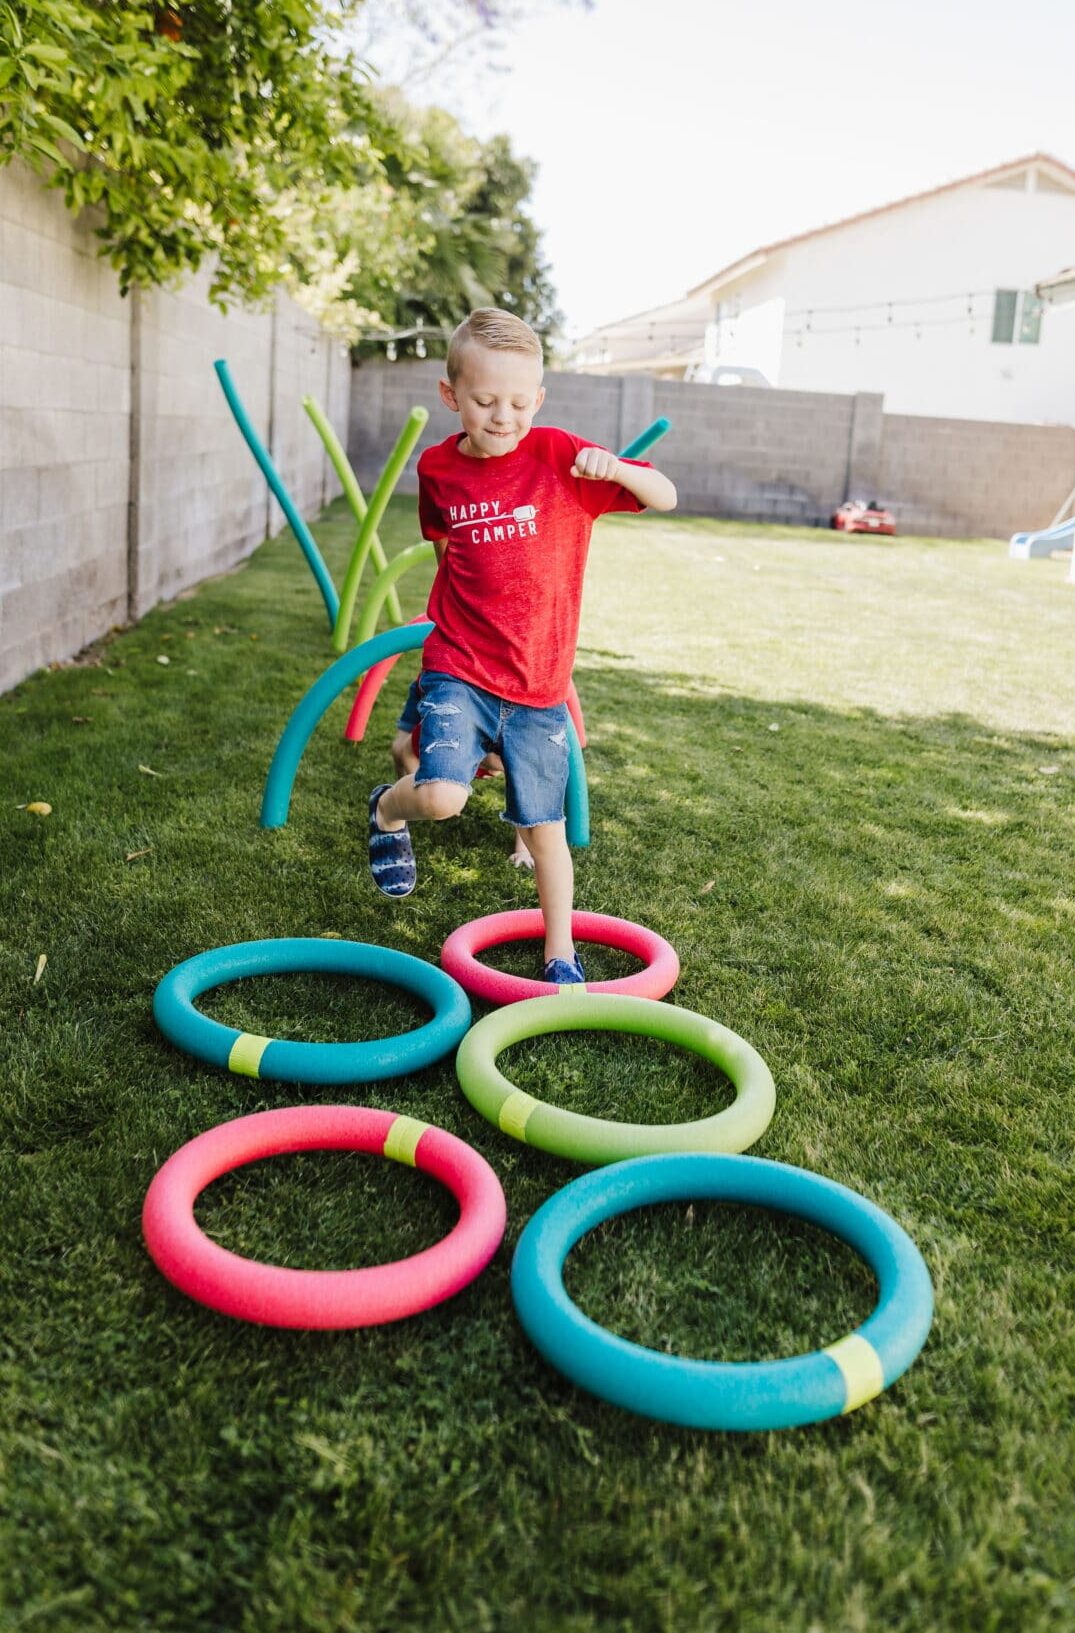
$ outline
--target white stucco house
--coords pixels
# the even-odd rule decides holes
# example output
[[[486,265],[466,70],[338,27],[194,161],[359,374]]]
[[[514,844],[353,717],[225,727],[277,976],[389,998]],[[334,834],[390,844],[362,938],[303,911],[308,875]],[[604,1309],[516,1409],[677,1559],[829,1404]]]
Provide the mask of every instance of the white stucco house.
[[[580,341],[567,365],[577,372],[654,374],[661,377],[842,393],[882,392],[886,412],[1029,423],[1075,424],[1075,307],[1044,300],[1036,287],[1048,270],[1070,266],[1075,245],[1075,170],[1048,154],[1038,153],[752,251],[669,303],[600,327]]]

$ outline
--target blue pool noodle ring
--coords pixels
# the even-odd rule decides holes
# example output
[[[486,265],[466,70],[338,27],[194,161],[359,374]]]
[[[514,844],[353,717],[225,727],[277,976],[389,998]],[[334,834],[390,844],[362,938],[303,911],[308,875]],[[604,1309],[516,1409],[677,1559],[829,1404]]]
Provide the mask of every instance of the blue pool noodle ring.
[[[421,1069],[454,1051],[471,1025],[470,1003],[461,986],[439,968],[409,954],[371,944],[315,938],[282,938],[233,944],[205,951],[175,966],[156,986],[152,1013],[161,1032],[180,1049],[213,1066],[264,1079],[333,1085],[375,1082]],[[207,990],[247,977],[300,971],[362,977],[400,987],[427,1002],[434,1011],[432,1019],[412,1031],[377,1040],[336,1043],[292,1041],[255,1036],[212,1019],[195,1008],[195,999]]]
[[[790,1428],[842,1415],[881,1392],[908,1368],[924,1344],[932,1322],[933,1298],[930,1275],[915,1244],[896,1222],[864,1197],[820,1175],[773,1161],[739,1155],[685,1153],[639,1157],[594,1170],[569,1183],[545,1203],[527,1224],[516,1247],[511,1274],[512,1294],[523,1329],[547,1361],[588,1392],[641,1415],[699,1429],[766,1430]],[[879,1301],[871,1314],[849,1337],[812,1353],[776,1361],[735,1363],[703,1361],[658,1352],[621,1338],[589,1319],[569,1298],[563,1284],[563,1262],[580,1237],[607,1219],[650,1203],[710,1199],[773,1209],[803,1218],[844,1240],[867,1261],[879,1281]]]

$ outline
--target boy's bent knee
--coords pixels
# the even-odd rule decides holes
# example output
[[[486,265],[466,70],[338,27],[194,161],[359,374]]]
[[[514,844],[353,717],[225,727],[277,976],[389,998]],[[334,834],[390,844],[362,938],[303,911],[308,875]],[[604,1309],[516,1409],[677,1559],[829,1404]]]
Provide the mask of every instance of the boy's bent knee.
[[[470,786],[443,780],[435,780],[414,785],[414,795],[422,802],[422,816],[429,820],[444,820],[457,816],[462,812],[470,793]]]

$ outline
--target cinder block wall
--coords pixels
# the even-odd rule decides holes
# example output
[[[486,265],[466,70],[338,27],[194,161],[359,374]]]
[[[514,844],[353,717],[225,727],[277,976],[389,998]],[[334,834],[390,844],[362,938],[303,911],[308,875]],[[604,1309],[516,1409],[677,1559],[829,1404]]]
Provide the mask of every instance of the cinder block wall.
[[[622,447],[657,417],[667,416],[673,428],[652,455],[677,485],[684,513],[799,525],[826,525],[834,509],[847,497],[882,498],[894,507],[901,532],[958,537],[1007,537],[1016,530],[1046,526],[1075,483],[1075,427],[1045,427],[887,415],[879,394],[843,395],[737,387],[716,387],[633,376],[585,376],[548,372],[541,421],[560,424],[613,448]],[[416,452],[456,430],[459,422],[436,401],[440,362],[377,363],[355,367],[351,403],[349,455],[364,485],[374,482],[409,409],[417,403],[431,408],[430,422],[399,488],[414,493]]]
[[[14,163],[0,171],[0,691],[45,662],[73,653],[126,616],[131,336],[130,317],[111,270],[94,256],[90,233],[75,231],[56,194],[47,193],[29,172]]]
[[[334,471],[300,403],[305,392],[316,395],[342,436],[346,432],[351,366],[345,351],[284,296],[271,312],[219,311],[209,304],[207,272],[176,289],[151,291],[123,299],[86,220],[72,218],[60,199],[19,163],[0,168],[0,691],[36,668],[75,653],[100,635],[207,576],[233,566],[284,521],[229,412],[211,364],[224,355],[253,422],[275,459],[301,512],[310,515],[339,491]]]

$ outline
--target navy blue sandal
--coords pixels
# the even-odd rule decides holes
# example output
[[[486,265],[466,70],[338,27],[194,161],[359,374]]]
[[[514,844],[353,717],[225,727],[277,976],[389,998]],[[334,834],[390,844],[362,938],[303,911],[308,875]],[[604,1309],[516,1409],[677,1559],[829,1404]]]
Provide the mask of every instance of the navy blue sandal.
[[[412,893],[416,885],[417,873],[413,850],[407,825],[394,832],[383,831],[377,824],[376,809],[381,797],[391,785],[383,784],[374,788],[369,799],[369,833],[368,850],[370,871],[375,885],[384,895],[394,898],[405,897]]]
[[[544,981],[560,986],[585,983],[585,973],[577,952],[570,962],[560,959],[552,959],[544,966]]]

